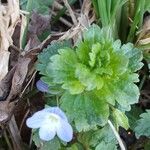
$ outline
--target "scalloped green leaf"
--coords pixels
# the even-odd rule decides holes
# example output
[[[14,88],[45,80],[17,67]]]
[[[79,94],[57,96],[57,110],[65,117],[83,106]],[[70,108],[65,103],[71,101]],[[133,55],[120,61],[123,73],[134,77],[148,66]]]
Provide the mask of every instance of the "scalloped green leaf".
[[[96,146],[95,150],[117,150],[117,148],[116,144],[112,143],[105,143],[103,140],[101,143]]]
[[[54,138],[53,140],[46,142],[42,141],[39,137],[39,133],[38,132],[40,131],[37,130],[35,131],[33,131],[33,140],[38,149],[43,150],[55,150],[53,149],[57,150],[60,150],[61,146],[60,147],[60,143],[58,139],[59,138]]]
[[[87,65],[88,64],[89,56],[90,49],[88,43],[89,42],[83,41],[85,42],[81,41],[80,41],[77,46],[76,51],[76,55],[77,53],[78,58],[82,64],[86,64]]]
[[[74,75],[75,69],[75,67],[77,63],[77,58],[74,51],[71,49],[68,48],[64,49],[59,49],[58,54],[55,55],[50,58],[50,60],[54,63],[49,63],[47,67],[47,72],[51,74],[54,83],[60,84],[64,83],[73,79],[73,80],[75,79]]]
[[[97,74],[92,73],[85,65],[78,63],[76,67],[75,73],[75,77],[77,77],[81,83],[85,86],[87,91],[90,91],[96,88],[99,90],[101,87],[102,89],[103,83],[103,81],[101,77],[96,75]]]
[[[109,148],[111,150],[113,148],[115,149],[113,150],[117,150],[117,141],[114,135],[114,134],[111,129],[108,125],[108,123],[106,126],[100,129],[94,130],[90,130],[89,132],[85,132],[78,135],[78,141],[84,145],[84,147],[87,147],[87,149],[91,149],[91,150],[96,149],[103,148],[99,150],[109,150],[105,148]]]
[[[77,143],[75,143],[68,148],[64,149],[65,150],[84,150],[84,149],[81,144]],[[90,149],[89,148],[89,150],[90,150]]]
[[[135,123],[137,124],[134,130],[137,137],[141,137],[139,136],[144,135],[150,138],[150,110],[146,110],[146,112],[141,114],[140,117],[142,118],[140,119]]]
[[[120,75],[126,72],[128,68],[128,63],[129,61],[127,57],[122,54],[120,53],[122,52],[115,52],[111,54],[111,61],[110,65],[113,70],[113,74],[116,75]]]
[[[125,84],[120,81],[121,82],[117,82],[116,84],[113,85],[115,86],[111,85],[109,87],[112,91],[114,95],[116,101],[119,105],[119,108],[123,111],[129,111],[131,109],[131,105],[137,103],[139,98],[139,94],[140,95],[138,87],[135,84],[131,83],[125,83]]]
[[[124,44],[121,48],[122,52],[129,58],[129,70],[130,68],[132,72],[136,72],[138,70],[142,68],[143,64],[141,61],[143,58],[142,51],[137,48],[136,49],[132,43],[126,43],[128,44]]]
[[[102,126],[106,124],[108,119],[109,113],[109,109],[108,105],[105,100],[102,99],[95,94],[91,92],[75,95],[71,95],[70,93],[66,92],[61,98],[61,106],[63,110],[67,113],[70,120],[75,122],[75,126],[76,128],[79,132],[83,131],[87,131],[91,129],[96,127],[97,125]]]
[[[67,90],[72,94],[79,94],[83,92],[85,88],[81,83],[80,81],[76,80],[71,80],[73,81],[68,81],[68,82],[63,84],[62,87],[62,88]]]
[[[98,144],[102,143],[100,142],[105,142],[107,144],[112,143],[114,145],[118,144],[117,143],[117,141],[114,134],[112,130],[109,126],[108,123],[106,126],[99,130],[95,131],[92,137],[91,136],[90,145],[93,147],[98,146]]]
[[[126,129],[127,131],[129,128],[129,124],[128,119],[124,112],[119,111],[121,110],[115,109],[113,111],[113,115],[112,115],[114,120],[115,120],[116,125],[117,123],[117,128],[120,126]]]
[[[56,54],[58,54],[58,49],[66,47],[71,46],[70,42],[68,41],[58,42],[54,41],[56,42],[52,42],[51,45],[50,45],[46,48],[43,50],[43,52],[38,55],[38,63],[36,67],[37,70],[40,71],[41,76],[42,75],[46,75],[46,77],[50,76],[46,73],[46,68],[48,64],[50,61],[50,57]]]
[[[110,28],[111,27],[108,27],[100,29],[100,27],[98,25],[94,24],[92,25],[87,29],[89,30],[86,30],[83,34],[84,41],[88,43],[90,47],[90,49],[92,45],[98,42],[102,43],[106,41],[107,39],[107,41],[111,41],[113,40],[112,36],[112,32]]]

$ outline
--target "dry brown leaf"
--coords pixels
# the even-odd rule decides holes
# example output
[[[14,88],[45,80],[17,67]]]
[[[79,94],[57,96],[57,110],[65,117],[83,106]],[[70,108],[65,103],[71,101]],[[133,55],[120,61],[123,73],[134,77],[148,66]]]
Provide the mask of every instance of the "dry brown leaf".
[[[1,4],[0,7],[0,24],[1,22],[0,29],[0,59],[1,57],[0,64],[0,81],[4,78],[8,71],[9,58],[9,54],[10,54],[8,50],[9,46],[13,43],[11,37],[14,31],[16,25],[19,19],[19,0],[8,0],[8,2],[5,6]]]
[[[10,88],[10,91],[7,97],[6,96],[6,100],[0,103],[0,110],[3,114],[3,116],[0,120],[0,122],[5,122],[7,116],[11,116],[13,112],[12,111],[14,108],[14,104],[17,99],[17,96],[21,93],[23,85],[28,77],[28,72],[34,65],[37,58],[37,54],[41,51],[43,50],[43,48],[47,46],[51,41],[51,36],[49,36],[49,37],[39,45],[38,43],[30,41],[31,42],[28,47],[28,51],[26,51],[22,52],[18,60],[17,64],[13,67],[14,71],[14,72],[10,79],[9,77],[9,82],[8,87],[5,87],[7,83],[8,82],[2,83],[4,84],[0,83],[0,85],[5,85],[4,88],[8,92]],[[76,37],[85,27],[89,25],[89,21],[85,19],[89,18],[83,15],[82,14],[81,18],[78,23],[77,26],[68,31],[62,38],[67,36],[70,38]],[[42,24],[41,24],[43,17],[36,14],[34,14],[33,17],[36,21],[31,23],[32,25],[29,26],[30,29],[29,30],[33,35],[38,34],[40,34],[47,27],[48,23],[46,23],[46,26]],[[40,23],[38,25],[37,18],[40,17],[41,17]],[[37,28],[33,29],[33,27],[36,23],[37,24]],[[40,27],[40,31],[39,29]]]
[[[0,101],[0,123],[4,123],[13,115],[13,111],[15,107],[15,104],[18,99],[15,99],[21,92],[23,84],[25,81],[28,75],[28,70],[30,70],[34,65],[37,58],[37,54],[41,51],[43,50],[43,48],[47,46],[51,41],[51,36],[50,36],[40,44],[37,48],[31,49],[29,51],[23,52],[18,60],[17,65],[12,68],[2,81],[0,81],[0,95],[2,98],[4,94],[6,98],[6,99],[4,98],[2,99],[6,101]],[[6,93],[6,94],[3,93],[7,92]],[[12,101],[14,102],[11,102]]]
[[[28,66],[31,60],[32,59],[28,58],[21,57],[18,61],[18,62],[16,66],[15,72],[12,80],[12,84],[10,92],[6,100],[9,101],[11,101],[21,92],[23,84],[25,80],[28,70]]]
[[[14,102],[9,103],[8,101],[0,101],[0,122],[1,124],[5,124],[9,119],[10,117],[11,119],[12,112],[14,108],[15,104]]]
[[[1,57],[0,62],[0,80],[2,80],[4,78],[8,71],[9,57],[10,53],[7,51],[4,51],[0,52],[0,59]]]
[[[51,17],[47,15],[44,15],[46,16],[36,13],[38,12],[33,11],[32,15],[31,16],[31,20],[29,24],[28,31],[29,32],[28,35],[28,41],[26,47],[25,46],[25,51],[29,51],[27,50],[35,48],[41,43],[39,39],[38,40],[38,36],[46,30],[50,30],[50,21]]]
[[[8,106],[9,105],[5,102],[0,102],[0,107],[1,105],[0,110],[0,122],[2,122],[6,120],[7,120],[8,116],[9,118],[9,113],[5,111],[9,110],[8,109],[7,105]],[[2,108],[1,109],[1,107],[2,107]]]
[[[0,100],[5,100],[9,93],[9,91],[11,87],[11,83],[15,70],[15,66],[14,69],[13,67],[1,81],[0,84]]]
[[[150,16],[148,16],[144,19],[144,23],[141,30],[139,32],[139,36],[137,42],[137,43],[141,45],[145,45],[150,43]]]
[[[9,47],[10,54],[9,63],[9,71],[11,67],[12,69],[16,64],[18,60],[20,53],[21,50],[16,47],[16,46],[13,45]]]
[[[18,63],[12,68],[11,72],[8,73],[5,77],[0,83],[0,91],[2,95],[3,98],[5,97],[3,95],[7,95],[8,91],[9,93],[8,98],[4,99],[6,101],[0,101],[0,123],[6,122],[9,118],[10,116],[11,118],[12,112],[13,110],[15,105],[15,101],[11,102],[10,101],[14,100],[19,93],[21,92],[23,84],[25,80],[28,70],[28,66],[30,62],[30,60],[32,59],[28,58],[21,57],[18,61]]]
[[[7,95],[8,96],[11,86],[11,82],[15,71],[15,67],[11,69],[7,74],[0,82],[0,101],[1,99],[0,104],[0,123],[2,122],[6,122],[8,119],[14,106],[14,103],[10,103],[10,105],[8,101],[5,101],[6,99]],[[3,101],[1,100],[5,100]]]
[[[17,96],[19,96],[22,90],[22,88],[25,82],[26,82],[29,75],[28,72],[34,65],[37,58],[37,54],[41,51],[43,50],[43,48],[47,46],[51,41],[51,36],[48,36],[41,44],[37,43],[38,39],[34,38],[33,37],[32,41],[30,38],[30,42],[27,48],[29,50],[27,51],[23,51],[20,55],[16,64],[0,83],[0,96],[6,101],[1,101],[0,104],[0,123],[4,123],[13,115],[13,111],[15,107],[15,105],[14,105],[18,100]],[[39,35],[46,27],[46,26],[42,24],[40,24],[39,23],[38,28],[42,28],[39,30],[40,29],[35,30],[31,30],[34,28],[31,28],[30,33],[35,33],[34,35],[38,33]],[[34,17],[38,16],[34,14],[35,15]],[[34,39],[36,40],[34,41],[33,39]]]
[[[39,45],[40,45],[41,42],[39,40],[37,36],[38,35],[34,35],[34,34],[30,36],[30,38],[27,43],[24,49],[24,51],[27,51],[36,47]]]
[[[33,35],[33,34],[36,35],[40,35],[44,30],[49,29],[50,29],[50,21],[51,17],[47,15],[44,15],[46,16],[36,13],[38,12],[33,11],[31,18],[31,22],[29,24],[29,28],[28,26],[29,33]]]

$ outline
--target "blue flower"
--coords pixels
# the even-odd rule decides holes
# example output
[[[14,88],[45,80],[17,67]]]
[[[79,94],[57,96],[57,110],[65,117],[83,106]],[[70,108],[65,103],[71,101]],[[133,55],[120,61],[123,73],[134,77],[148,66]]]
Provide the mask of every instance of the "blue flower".
[[[47,141],[52,140],[55,136],[56,135],[62,140],[66,142],[70,142],[72,140],[73,136],[73,130],[70,124],[69,123],[67,118],[64,112],[58,107],[49,107],[37,112],[31,117],[27,119],[26,123],[28,127],[36,129],[36,128],[40,128],[39,131],[39,136],[41,140]]]
[[[36,83],[36,86],[39,91],[44,92],[48,92],[48,85],[44,82],[42,80],[38,80]]]

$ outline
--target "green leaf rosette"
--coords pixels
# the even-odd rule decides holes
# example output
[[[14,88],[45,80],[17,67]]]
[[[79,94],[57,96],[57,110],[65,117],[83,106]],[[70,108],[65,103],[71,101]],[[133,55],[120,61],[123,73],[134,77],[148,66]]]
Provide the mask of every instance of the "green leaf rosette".
[[[138,103],[139,93],[139,89],[135,83],[138,82],[138,75],[136,72],[141,68],[143,64],[141,63],[142,57],[142,53],[139,49],[135,48],[133,44],[129,43],[122,45],[120,40],[113,41],[109,28],[104,28],[100,29],[100,27],[96,25],[92,25],[89,29],[83,32],[83,39],[81,40],[73,47],[64,46],[58,49],[56,54],[50,57],[48,62],[46,62],[46,70],[44,70],[45,75],[45,82],[52,88],[57,87],[61,92],[61,105],[62,109],[66,112],[71,121],[75,124],[76,129],[80,132],[83,131],[87,131],[91,129],[97,128],[97,126],[104,126],[107,122],[110,115],[111,108],[122,111],[129,111],[131,108],[131,104]]]

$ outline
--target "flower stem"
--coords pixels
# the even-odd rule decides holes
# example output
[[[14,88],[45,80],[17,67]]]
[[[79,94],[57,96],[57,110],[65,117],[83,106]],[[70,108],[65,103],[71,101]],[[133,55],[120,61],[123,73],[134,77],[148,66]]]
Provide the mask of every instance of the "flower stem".
[[[122,150],[126,150],[125,146],[124,146],[123,142],[115,128],[110,120],[108,120],[108,123],[112,130],[118,142],[121,149]]]

